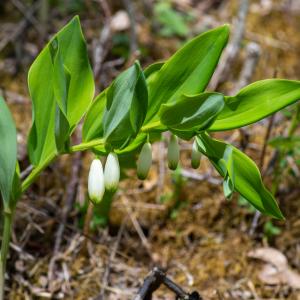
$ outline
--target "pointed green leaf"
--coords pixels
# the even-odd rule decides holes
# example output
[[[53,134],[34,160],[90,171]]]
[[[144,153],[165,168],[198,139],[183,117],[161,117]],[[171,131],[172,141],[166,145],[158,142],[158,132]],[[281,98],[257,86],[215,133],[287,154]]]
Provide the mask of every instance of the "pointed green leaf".
[[[225,97],[225,107],[209,130],[212,131],[222,131],[242,127],[258,121],[266,117],[295,102],[300,99],[300,81],[296,81],[279,79],[269,79],[255,82],[243,88],[237,95],[233,96]]]
[[[82,33],[78,17],[75,17],[61,30],[57,33],[36,59],[29,70],[28,81],[29,89],[33,105],[33,122],[28,141],[29,154],[31,162],[35,165],[38,165],[50,155],[57,152],[56,141],[61,145],[66,137],[66,132],[60,136],[58,131],[55,132],[55,126],[63,131],[69,126],[68,135],[72,132],[91,103],[94,93],[94,84],[92,71],[89,63],[85,41]],[[53,48],[59,47],[59,53],[60,57],[53,68]],[[57,105],[61,109],[58,114]],[[62,97],[67,97],[66,102]]]
[[[164,62],[157,62],[155,63],[154,63],[146,67],[144,71],[144,74],[147,80],[148,83],[148,80],[160,70],[164,64]]]
[[[148,135],[143,133],[139,133],[131,143],[124,148],[118,151],[116,151],[116,153],[121,154],[129,153],[135,151],[135,150],[140,148],[147,140]]]
[[[226,46],[229,32],[227,25],[207,32],[197,37],[188,43],[171,57],[166,63],[160,62],[152,64],[146,68],[144,72],[148,87],[150,91],[151,100],[149,100],[147,116],[148,120],[146,123],[157,113],[162,103],[174,101],[179,98],[183,93],[188,94],[199,93],[203,91],[208,83],[221,54],[222,50]],[[101,99],[97,97],[95,101],[88,111],[84,124],[83,132],[84,142],[95,138],[99,138],[103,136],[103,125],[100,117],[103,111],[102,101],[107,101],[102,93]],[[160,131],[165,127],[161,126]],[[147,128],[149,124],[144,127]]]
[[[11,203],[10,203],[16,187],[13,186],[14,178],[16,183],[18,181],[15,176],[17,161],[17,138],[15,124],[11,114],[3,98],[0,95],[0,142],[1,146],[0,151],[0,190],[3,202],[3,206],[6,208],[11,208]]]
[[[83,127],[82,133],[84,142],[87,142],[97,138],[102,138],[103,136],[103,120],[102,120],[105,109],[106,103],[106,95],[107,89],[98,94],[97,96],[90,107],[85,117]]]
[[[223,49],[227,42],[229,34],[229,28],[227,24],[218,28],[206,32],[195,38],[189,42],[172,56],[161,68],[154,77],[148,84],[149,92],[149,101],[148,110],[145,123],[148,123],[156,114],[162,104],[175,101],[183,94],[197,94],[203,92],[207,85],[213,73],[218,62]]]
[[[134,65],[119,75],[108,89],[106,95],[107,100],[103,118],[103,133],[105,140],[115,148],[122,148],[129,144],[129,143],[137,134],[144,120],[147,110],[148,98],[147,87],[144,75],[139,63],[136,62]]]
[[[53,68],[53,85],[54,97],[56,102],[55,109],[55,139],[56,147],[59,152],[65,151],[68,146],[69,142],[69,137],[70,125],[68,121],[67,111],[68,99],[68,94],[70,83],[71,76],[70,72],[64,64],[61,55],[59,42],[57,38],[54,38],[49,44],[49,48],[52,60]]]
[[[19,200],[22,193],[21,186],[20,171],[20,167],[18,162],[17,160],[16,165],[15,172],[12,185],[11,195],[10,202],[9,204],[12,209],[16,206],[18,200]]]
[[[103,137],[103,124],[102,119],[104,111],[106,104],[106,95],[107,89],[101,92],[95,99],[89,109],[86,115],[83,126],[83,141],[85,142],[90,141],[94,139]],[[146,78],[147,83],[152,80],[156,73],[161,68],[164,63],[159,61],[158,63],[154,63],[150,65],[144,70],[144,74]]]
[[[235,190],[241,194],[246,199],[257,209],[263,213],[282,220],[284,218],[280,210],[276,201],[273,196],[264,186],[258,169],[254,162],[246,155],[236,148],[229,144],[210,138],[207,134],[203,133],[197,137],[198,150],[208,157],[222,177],[226,179],[227,174],[230,178]]]
[[[224,179],[223,184],[223,191],[225,198],[230,199],[234,191],[234,186],[231,179],[229,175],[227,174]]]
[[[66,151],[69,145],[69,140],[70,140],[69,136],[70,128],[68,120],[60,109],[58,105],[56,105],[55,112],[55,142],[56,148],[58,152],[62,152]]]
[[[179,136],[187,134],[188,139],[209,127],[214,120],[224,107],[224,98],[222,94],[216,93],[204,93],[192,96],[182,95],[177,102],[171,103],[163,104],[159,112],[160,120],[162,124]]]

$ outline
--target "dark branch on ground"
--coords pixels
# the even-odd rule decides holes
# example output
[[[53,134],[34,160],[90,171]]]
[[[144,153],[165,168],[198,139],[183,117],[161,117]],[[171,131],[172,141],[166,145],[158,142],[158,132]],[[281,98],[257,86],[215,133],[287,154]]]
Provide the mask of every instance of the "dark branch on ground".
[[[179,286],[168,277],[165,272],[157,267],[155,267],[151,272],[145,279],[143,284],[139,290],[137,296],[133,300],[152,300],[152,296],[155,291],[163,284],[176,295],[176,300],[203,300],[199,293],[195,291],[191,293],[186,292]]]

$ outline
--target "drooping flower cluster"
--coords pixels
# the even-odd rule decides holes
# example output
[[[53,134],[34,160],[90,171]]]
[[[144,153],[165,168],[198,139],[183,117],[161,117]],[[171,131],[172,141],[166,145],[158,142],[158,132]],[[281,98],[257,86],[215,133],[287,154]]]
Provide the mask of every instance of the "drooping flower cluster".
[[[90,199],[95,204],[99,203],[102,199],[106,190],[112,192],[117,190],[120,178],[120,167],[118,157],[116,153],[110,152],[107,158],[104,170],[103,169],[101,161],[97,158],[93,160],[90,168],[88,182],[88,191]],[[152,164],[152,148],[150,142],[146,142],[142,148],[137,161],[137,175],[139,179],[143,180],[147,178]],[[180,155],[180,149],[177,136],[171,135],[169,142],[167,156],[168,162],[168,166],[171,170],[175,170],[178,166]],[[192,149],[191,160],[191,166],[196,170],[200,165],[201,153],[198,151],[196,141],[194,141]]]
[[[88,182],[88,191],[89,197],[92,202],[96,204],[100,202],[104,196],[105,190],[112,192],[117,190],[120,178],[120,168],[118,158],[115,153],[111,152],[108,156],[106,162],[104,172],[100,159],[94,159],[92,162],[89,173]]]

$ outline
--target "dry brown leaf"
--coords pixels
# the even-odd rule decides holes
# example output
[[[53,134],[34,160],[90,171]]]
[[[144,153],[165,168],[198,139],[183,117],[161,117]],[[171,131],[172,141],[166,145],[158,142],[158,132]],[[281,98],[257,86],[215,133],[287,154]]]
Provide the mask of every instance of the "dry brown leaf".
[[[269,263],[275,267],[279,270],[282,270],[287,268],[288,267],[288,263],[286,258],[285,255],[276,249],[269,247],[265,247],[261,248],[258,248],[249,252],[248,255],[249,257],[265,261],[265,262]]]
[[[268,247],[263,248],[259,248],[249,252],[248,255],[249,257],[261,260],[266,262],[262,269],[259,273],[259,279],[266,284],[271,285],[278,285],[285,284],[289,286],[294,289],[300,289],[300,275],[294,271],[289,267],[287,259],[284,254],[276,249]]]
[[[284,279],[285,273],[286,272],[279,272],[277,268],[270,264],[265,264],[261,270],[258,276],[260,280],[266,284],[271,285],[281,285],[285,283],[285,277]]]

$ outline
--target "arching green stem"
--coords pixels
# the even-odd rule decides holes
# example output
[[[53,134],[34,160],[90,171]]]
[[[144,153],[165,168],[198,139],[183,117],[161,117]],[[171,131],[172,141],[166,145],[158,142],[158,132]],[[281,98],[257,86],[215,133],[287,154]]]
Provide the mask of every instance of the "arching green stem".
[[[0,265],[0,300],[3,300],[5,291],[4,290],[5,279],[6,265],[8,251],[9,247],[11,232],[12,222],[13,216],[13,212],[11,211],[6,210],[5,212],[4,210],[4,223],[2,240],[1,244]]]

